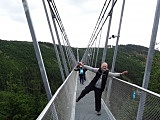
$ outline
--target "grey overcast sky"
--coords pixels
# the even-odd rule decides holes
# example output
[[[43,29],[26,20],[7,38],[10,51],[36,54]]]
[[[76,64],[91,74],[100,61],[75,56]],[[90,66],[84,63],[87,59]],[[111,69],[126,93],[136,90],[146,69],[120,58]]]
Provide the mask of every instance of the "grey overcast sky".
[[[55,0],[56,5],[62,21],[68,37],[70,43],[72,47],[87,47],[89,41],[92,33],[97,21],[102,8],[104,4],[105,0]],[[119,40],[119,44],[134,44],[149,47],[152,29],[157,0],[126,0],[123,18],[121,29],[120,39]],[[0,39],[7,40],[30,41],[32,41],[27,22],[23,8],[22,0],[1,0],[0,7]],[[32,21],[36,35],[38,41],[52,42],[51,36],[49,30],[43,7],[42,0],[27,0],[29,7],[30,12]],[[117,0],[113,13],[112,23],[111,26],[110,35],[114,34],[115,36],[118,32],[119,23],[121,8],[123,0]],[[100,42],[100,46],[104,47],[105,41],[106,41],[107,29],[108,23],[107,25],[107,21],[102,31]],[[108,44],[111,45],[115,45],[117,39],[109,39]],[[158,30],[158,34],[156,42],[159,43],[160,41],[160,35]],[[159,48],[160,44],[159,44],[154,47]]]

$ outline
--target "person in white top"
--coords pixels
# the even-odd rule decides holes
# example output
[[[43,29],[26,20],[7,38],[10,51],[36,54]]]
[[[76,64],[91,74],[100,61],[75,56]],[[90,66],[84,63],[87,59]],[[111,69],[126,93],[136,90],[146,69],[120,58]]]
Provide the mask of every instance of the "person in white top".
[[[85,65],[80,62],[79,65],[81,65],[86,69],[95,73],[96,73],[95,77],[93,79],[89,84],[89,85],[86,86],[85,89],[83,89],[81,93],[77,99],[76,98],[76,102],[77,102],[87,94],[91,91],[94,91],[95,93],[95,110],[97,113],[97,115],[101,115],[100,111],[101,109],[101,99],[102,93],[104,90],[106,83],[108,77],[117,77],[122,75],[126,75],[128,72],[129,71],[124,71],[121,73],[115,73],[109,72],[108,68],[108,64],[106,62],[102,63],[100,68],[94,68],[90,66]]]

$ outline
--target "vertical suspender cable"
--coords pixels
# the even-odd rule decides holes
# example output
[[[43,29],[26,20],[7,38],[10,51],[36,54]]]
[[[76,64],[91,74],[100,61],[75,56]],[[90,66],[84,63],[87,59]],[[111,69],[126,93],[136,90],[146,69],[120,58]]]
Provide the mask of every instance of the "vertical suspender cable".
[[[71,72],[71,62],[70,57],[68,52],[67,45],[65,45],[65,42],[63,36],[62,38],[63,42],[65,51],[66,53],[67,58],[70,70]]]
[[[32,38],[35,51],[39,66],[41,74],[45,89],[47,95],[48,101],[52,98],[52,95],[49,84],[46,72],[43,61],[39,47],[39,45],[36,39],[35,33],[32,22],[30,15],[30,14],[27,1],[26,0],[22,0],[23,5],[25,13],[29,27],[31,35]]]
[[[109,22],[107,32],[106,40],[104,50],[103,50],[102,63],[105,62],[106,58],[107,49],[108,45],[108,40],[110,31],[111,23],[112,19],[113,9],[112,10],[109,14],[110,18],[109,17]],[[112,6],[114,4],[114,0],[112,2]]]
[[[60,59],[57,48],[53,34],[51,26],[49,19],[49,16],[48,16],[46,7],[45,2],[46,1],[42,0],[45,12],[47,19],[47,20],[49,27],[52,39],[54,47],[54,48],[58,62],[58,64],[59,66],[62,79],[63,82],[65,79],[62,67]]]
[[[97,26],[95,28],[97,28],[96,30],[94,30],[94,33],[92,34],[92,37],[91,37],[92,39],[90,41],[87,49],[89,49],[89,46],[92,46],[93,43],[93,44],[102,29],[108,17],[111,16],[111,14],[115,5],[116,4],[117,0],[115,2],[112,2],[112,6],[107,16],[103,22],[100,28],[99,28],[99,26],[101,22],[104,17],[104,15],[111,1],[111,0],[109,2],[106,9],[105,9],[104,14],[102,15],[102,18],[101,18],[100,22],[98,20],[99,24],[98,25],[96,24]],[[98,30],[98,28],[100,29]],[[102,10],[103,11],[103,10]],[[99,19],[98,19],[99,20]],[[97,32],[98,31],[98,32]],[[94,38],[93,38],[94,37]],[[107,43],[108,44],[108,43]],[[106,55],[105,56],[106,56]]]
[[[117,37],[118,35],[115,48],[114,53],[112,64],[111,72],[114,72],[115,65],[118,48],[118,45],[120,33],[122,21],[124,9],[125,4],[125,0],[123,0],[121,14],[120,19],[118,32]],[[107,95],[107,97],[108,101],[109,101],[111,89],[112,82],[112,78],[110,78],[108,86]]]
[[[53,13],[51,13],[52,15],[53,24],[55,29],[56,34],[59,45],[59,47],[61,54],[63,65],[65,69],[65,73],[67,77],[69,74],[67,66],[64,52],[61,44],[58,32],[57,27],[55,21],[55,19]]]
[[[79,63],[79,48],[77,48],[77,60]]]
[[[150,77],[150,75],[152,64],[154,54],[154,50],[157,34],[158,29],[160,14],[160,0],[157,0],[157,4],[155,14],[154,21],[153,25],[151,38],[150,43],[150,45],[148,53],[146,65],[144,77],[143,78],[143,82],[142,87],[146,89],[148,89],[148,85]],[[144,108],[145,103],[146,99],[146,94],[144,93],[142,93],[140,97],[140,99],[137,115],[137,119],[135,120],[142,120]]]
[[[92,62],[91,65],[93,66],[93,62],[95,62],[95,51],[96,51],[96,42],[95,42],[95,47],[93,49],[95,49],[93,50],[93,57],[92,57]],[[97,41],[97,40],[96,40]]]
[[[97,62],[99,50],[100,41],[102,32],[102,31],[101,29],[100,36],[98,46],[97,51],[95,63],[95,68],[97,66]]]
[[[111,1],[111,0],[109,2],[106,8],[105,7],[106,3],[107,3],[107,0],[106,0],[104,4],[100,14],[98,18],[97,22],[94,29],[89,42],[88,44],[90,45],[91,41],[92,43],[93,38],[95,35],[102,20],[101,17],[103,18],[108,7]],[[105,8],[105,10],[103,9]],[[104,11],[104,13],[102,12]],[[102,14],[103,13],[103,16]]]
[[[58,11],[54,2],[54,0],[47,0],[51,2],[54,9],[55,15],[56,18],[61,31],[62,31],[64,38],[66,41],[69,47],[70,45],[70,44],[67,37],[65,30],[60,17]],[[74,55],[71,49],[69,50],[69,54],[72,59],[71,58],[72,62],[72,66],[73,68],[76,63],[76,59],[75,56],[72,55]],[[69,49],[68,46],[67,49]]]
[[[123,0],[121,14],[120,19],[118,32],[117,36],[119,37],[117,37],[116,46],[114,52],[113,60],[112,65],[111,72],[114,72],[115,65],[117,54],[118,49],[118,45],[120,34],[121,27],[123,15],[125,3],[125,0]]]
[[[83,61],[87,61],[88,57],[87,53],[88,55],[88,50],[91,45],[92,41],[94,40],[94,36],[95,36],[98,29],[102,20],[102,18],[103,18],[108,7],[111,1],[112,0],[109,0],[109,2],[106,8],[105,7],[106,3],[107,3],[107,0],[106,0],[104,4],[98,19],[92,34],[90,40],[88,44],[88,47],[85,52],[82,58]],[[101,27],[100,30],[102,29]],[[97,35],[99,34],[98,32]],[[105,10],[103,9],[105,8]],[[102,13],[103,13],[103,14],[102,15]],[[107,17],[108,19],[108,16]],[[97,37],[95,37],[95,38],[96,38]]]

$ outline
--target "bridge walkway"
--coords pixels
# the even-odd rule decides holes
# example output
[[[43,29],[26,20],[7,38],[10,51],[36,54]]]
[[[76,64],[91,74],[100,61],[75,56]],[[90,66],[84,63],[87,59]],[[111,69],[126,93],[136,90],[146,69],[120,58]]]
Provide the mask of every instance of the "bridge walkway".
[[[94,96],[94,92],[92,91],[89,93],[83,98],[78,102],[76,103],[75,114],[75,120],[110,120],[109,116],[105,110],[102,104],[101,109],[102,107],[101,111],[101,115],[99,116],[97,115],[95,111]],[[86,86],[89,84],[90,80],[87,78],[91,78],[91,81],[93,77],[88,74],[86,74],[86,82],[85,80],[84,85],[80,84],[79,80],[79,76],[78,75],[77,82],[77,89],[76,96],[80,96],[79,95],[81,92],[85,87]]]

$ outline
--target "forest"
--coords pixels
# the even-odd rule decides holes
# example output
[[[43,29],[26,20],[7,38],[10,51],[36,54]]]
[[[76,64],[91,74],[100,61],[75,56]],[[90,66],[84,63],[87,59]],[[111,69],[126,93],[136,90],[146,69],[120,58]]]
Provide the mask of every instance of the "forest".
[[[41,76],[36,56],[32,42],[20,41],[15,41],[1,40],[0,38],[0,107],[0,120],[35,120],[41,112],[48,102],[44,87]],[[129,74],[122,79],[129,82],[142,86],[143,79],[148,52],[148,48],[142,46],[134,45],[119,45],[115,67],[115,72],[120,72],[125,70],[129,70]],[[58,64],[54,50],[53,44],[51,43],[39,42],[39,44],[46,71],[49,83],[51,88],[52,94],[54,94],[59,86],[62,84],[62,81]],[[156,49],[155,52],[152,67],[148,89],[159,94],[160,94],[160,52]],[[109,69],[111,69],[112,62],[114,50],[114,46],[108,48],[107,51],[106,61],[109,65]],[[103,52],[103,48],[99,48],[97,67],[101,66],[100,65]],[[79,48],[79,53],[81,59],[86,48]],[[76,48],[72,48],[74,54],[76,57]]]

